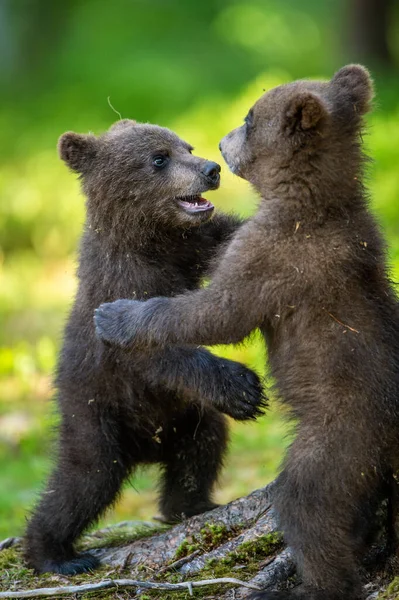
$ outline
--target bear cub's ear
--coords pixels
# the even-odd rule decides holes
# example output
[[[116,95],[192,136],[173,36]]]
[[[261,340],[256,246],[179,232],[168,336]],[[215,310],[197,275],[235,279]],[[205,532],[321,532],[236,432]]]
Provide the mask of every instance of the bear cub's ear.
[[[370,74],[366,68],[360,65],[355,64],[351,64],[340,69],[334,76],[331,81],[332,86],[336,88],[338,94],[352,104],[357,112],[361,114],[367,113],[371,108],[371,103],[374,93],[373,83]]]
[[[60,158],[73,170],[79,173],[83,173],[87,170],[97,151],[98,139],[93,135],[85,135],[72,132],[66,132],[59,138],[58,145],[58,150]]]
[[[312,92],[304,91],[295,94],[288,102],[286,106],[284,118],[284,123],[286,130],[290,133],[301,132],[310,132],[313,130],[319,129],[328,116],[328,111],[322,99]]]

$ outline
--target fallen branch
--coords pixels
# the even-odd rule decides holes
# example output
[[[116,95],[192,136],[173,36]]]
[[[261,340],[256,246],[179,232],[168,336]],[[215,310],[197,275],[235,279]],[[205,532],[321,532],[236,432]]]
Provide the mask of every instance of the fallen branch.
[[[0,542],[0,551],[13,547],[20,544],[22,542],[22,538],[18,537],[9,537]]]
[[[122,547],[97,549],[91,551],[102,563],[118,567],[124,565],[133,569],[138,566],[147,567],[152,571],[156,571],[175,560],[177,550],[184,540],[193,535],[199,534],[207,523],[222,524],[229,531],[239,528],[251,527],[267,512],[271,505],[271,501],[274,484],[270,484],[264,488],[254,491],[246,497],[238,499],[226,505],[209,512],[193,517],[170,529],[147,538],[140,539]]]
[[[261,590],[259,586],[233,578],[218,578],[198,581],[175,583],[159,583],[126,579],[107,580],[96,583],[46,588],[18,591],[10,591],[0,592],[0,598],[8,598],[6,599],[19,598],[47,597],[71,594],[78,594],[114,588],[119,589],[133,587],[144,589],[166,590],[171,591],[188,590],[191,597],[193,588],[219,584],[231,584],[255,590]]]

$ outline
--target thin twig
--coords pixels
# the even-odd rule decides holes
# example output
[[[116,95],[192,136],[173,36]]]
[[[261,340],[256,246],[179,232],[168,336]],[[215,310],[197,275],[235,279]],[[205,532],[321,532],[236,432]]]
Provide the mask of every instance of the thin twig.
[[[123,562],[121,570],[123,571],[127,568],[130,563],[133,556],[133,552],[129,552],[126,556]]]
[[[172,584],[170,583],[159,583],[126,579],[107,580],[96,583],[58,587],[31,589],[33,590],[11,591],[0,592],[0,598],[26,598],[56,596],[60,595],[84,593],[113,588],[120,588],[137,587],[143,589],[153,589],[174,591],[183,590],[188,590],[190,595],[192,595],[192,589],[198,587],[220,584],[231,584],[255,590],[260,590],[261,588],[253,584],[233,578],[219,578],[205,580],[184,582]]]
[[[174,569],[177,569],[189,562],[198,555],[200,554],[201,550],[198,549],[193,552],[189,555],[177,560],[170,564],[162,568],[158,571],[157,576],[161,575]]]
[[[360,332],[356,329],[342,322],[336,317],[325,309],[324,309],[330,317],[342,326],[346,328],[355,333],[359,334]]]

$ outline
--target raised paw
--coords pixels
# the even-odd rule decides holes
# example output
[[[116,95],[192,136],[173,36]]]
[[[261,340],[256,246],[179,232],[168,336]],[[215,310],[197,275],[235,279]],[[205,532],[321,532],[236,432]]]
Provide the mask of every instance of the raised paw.
[[[248,420],[255,419],[262,415],[267,406],[267,399],[263,390],[261,380],[257,374],[243,365],[239,363],[231,361],[226,361],[226,366],[229,370],[228,382],[224,387],[221,402],[220,410],[231,417],[236,420]]]
[[[143,302],[121,299],[111,303],[103,303],[95,310],[94,315],[95,330],[97,335],[101,340],[110,344],[125,347],[132,345],[135,337],[135,317],[142,307]]]
[[[77,555],[71,559],[62,561],[48,560],[44,561],[42,565],[39,569],[35,569],[40,573],[52,572],[63,575],[76,575],[78,574],[92,571],[99,567],[100,561],[93,555],[87,552]]]

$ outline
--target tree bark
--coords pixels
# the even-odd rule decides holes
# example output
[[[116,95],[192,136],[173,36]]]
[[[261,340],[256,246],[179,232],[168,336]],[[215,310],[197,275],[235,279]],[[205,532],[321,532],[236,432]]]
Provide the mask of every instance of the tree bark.
[[[170,571],[180,574],[182,581],[192,578],[196,580],[203,578],[203,570],[209,568],[209,564],[218,564],[251,542],[256,543],[261,537],[279,533],[272,502],[275,481],[264,488],[255,491],[246,497],[241,498],[207,513],[192,518],[168,530],[117,548],[106,548],[92,551],[100,558],[102,563],[116,567],[125,566],[133,577],[144,572],[153,573],[152,578]],[[246,581],[259,587],[273,589],[277,586],[286,584],[295,574],[295,565],[291,550],[282,545],[258,563],[258,571]],[[210,525],[223,527],[225,535],[220,541],[209,549],[197,548],[180,559],[176,558],[185,541],[198,539],[204,529]],[[370,575],[365,591],[366,600],[374,600],[385,588],[381,575]],[[217,597],[226,600],[243,600],[251,595],[251,590],[242,587],[228,590]],[[237,564],[229,575],[242,579],[247,567]],[[211,588],[207,597],[214,598]]]
[[[191,518],[175,526],[169,530],[118,548],[91,550],[104,563],[113,566],[119,566],[123,564],[133,572],[138,565],[141,571],[145,569],[156,571],[164,567],[175,558],[177,552],[185,540],[189,540],[194,536],[199,535],[207,523],[223,525],[227,534],[236,530],[250,529],[256,526],[257,521],[263,518],[269,518],[269,532],[276,531],[276,526],[273,518],[270,513],[273,484],[252,492],[249,496],[241,498],[214,510]],[[199,571],[193,565],[193,573]],[[199,558],[194,564],[200,564]],[[187,566],[184,572],[190,572]],[[226,548],[226,554],[230,551]]]

